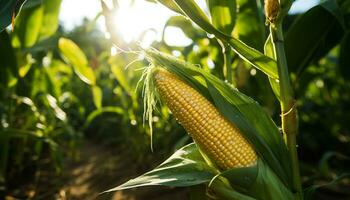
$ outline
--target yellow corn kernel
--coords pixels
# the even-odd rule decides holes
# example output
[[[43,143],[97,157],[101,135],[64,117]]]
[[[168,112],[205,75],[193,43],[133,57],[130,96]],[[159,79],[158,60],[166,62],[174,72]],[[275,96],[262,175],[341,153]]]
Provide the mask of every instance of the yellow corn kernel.
[[[217,166],[224,170],[237,167],[244,167],[251,166],[256,164],[257,156],[254,150],[240,132],[240,130],[236,127],[223,116],[219,112],[210,101],[209,101],[197,91],[173,74],[164,70],[160,69],[154,72],[155,85],[158,90],[160,95],[181,125],[182,125],[200,147]]]

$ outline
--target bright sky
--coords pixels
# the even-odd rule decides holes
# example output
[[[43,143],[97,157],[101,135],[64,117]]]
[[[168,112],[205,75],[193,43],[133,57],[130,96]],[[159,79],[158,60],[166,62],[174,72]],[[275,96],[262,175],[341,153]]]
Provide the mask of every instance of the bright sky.
[[[160,4],[151,3],[144,0],[135,0],[135,4],[131,8],[128,4],[129,0],[119,0],[120,9],[116,17],[115,23],[117,24],[124,40],[129,42],[136,38],[144,31],[148,29],[153,29],[157,32],[148,32],[145,39],[144,44],[146,46],[150,44],[153,39],[160,40],[163,27],[169,17],[176,14]],[[93,19],[101,9],[100,0],[63,0],[60,15],[60,20],[62,21],[65,28],[70,29],[79,24],[85,16],[86,18]],[[165,39],[168,44],[181,46],[189,44],[191,42],[182,32],[182,31],[176,28],[167,28],[165,35]],[[296,0],[291,9],[291,13],[301,12],[306,10],[317,4],[320,0]],[[103,31],[104,29],[104,24],[102,16],[98,22],[98,24]],[[196,0],[201,6],[205,5],[205,0]],[[108,4],[111,0],[105,0]]]

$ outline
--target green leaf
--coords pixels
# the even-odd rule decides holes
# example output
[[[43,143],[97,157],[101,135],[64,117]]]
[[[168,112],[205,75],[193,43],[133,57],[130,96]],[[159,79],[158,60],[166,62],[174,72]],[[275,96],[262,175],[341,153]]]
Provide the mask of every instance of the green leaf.
[[[167,27],[171,26],[180,28],[188,38],[193,38],[191,39],[198,38],[198,37],[200,33],[198,33],[199,31],[194,28],[190,20],[187,19],[181,16],[173,16],[169,18],[164,27],[164,32]],[[163,34],[164,36],[164,33]]]
[[[235,52],[244,60],[264,73],[271,78],[276,79],[278,79],[278,75],[277,64],[275,60],[271,58],[266,56],[260,52],[255,49],[248,46],[239,40],[232,38],[228,41],[228,42]]]
[[[6,27],[10,25],[12,21],[12,17],[18,13],[21,7],[25,1],[23,0],[0,0],[0,32],[2,32]]]
[[[207,32],[216,35],[217,37],[221,36],[222,38],[226,38],[230,37],[221,32],[212,25],[206,15],[196,3],[194,0],[174,0],[179,7],[186,15],[188,17],[196,24]]]
[[[42,25],[44,11],[44,7],[41,5],[40,0],[39,4],[31,5],[31,1],[27,1],[24,5],[21,11],[15,20],[14,33],[14,46],[18,47],[27,48],[33,46],[39,38],[40,32]]]
[[[338,44],[344,34],[343,25],[338,16],[340,11],[336,4],[336,1],[330,0],[322,4],[314,7],[305,13],[296,20],[289,29],[285,38],[285,48],[287,57],[288,67],[291,72],[301,72],[305,67],[309,65],[311,61],[316,61],[323,57],[331,49]]]
[[[108,192],[145,186],[160,185],[164,186],[179,187],[191,186],[209,182],[211,180],[215,173],[213,169],[209,167],[203,159],[195,144],[192,143],[175,152],[171,157],[157,167],[151,171],[146,173],[119,186],[109,190],[105,192]]]
[[[235,24],[237,12],[237,7],[236,0],[207,0],[207,3],[210,11],[211,17],[211,21],[214,26],[215,27],[222,32],[228,35],[231,35]]]
[[[265,38],[265,27],[264,25],[265,19],[262,12],[261,4],[259,0],[237,0],[238,13],[237,17],[236,24],[234,31],[234,37],[241,40],[248,45],[254,48],[262,51]]]
[[[131,89],[128,81],[126,77],[125,70],[120,66],[116,64],[116,62],[112,61],[114,62],[110,62],[111,66],[111,70],[113,74],[118,81],[119,84],[127,91],[131,91]]]
[[[98,107],[98,109],[102,107],[102,92],[101,88],[95,85],[96,86],[93,86],[91,87],[93,96],[93,101],[96,107],[97,109]]]
[[[275,54],[273,45],[272,40],[271,34],[270,34],[267,39],[264,46],[264,51],[265,55],[271,58],[276,59],[276,55]],[[280,100],[280,88],[278,80],[274,79],[268,76],[270,84],[273,91],[278,100]]]
[[[230,169],[222,173],[221,176],[222,176],[226,177],[235,188],[235,189],[239,191],[240,190],[244,191],[247,188],[251,188],[252,186],[255,182],[259,172],[258,165],[253,165],[255,166],[240,168],[236,168]]]
[[[251,195],[258,199],[275,200],[295,200],[295,196],[294,195],[281,181],[276,175],[272,169],[261,160],[258,160],[257,169],[258,167],[258,175],[255,182],[247,192],[249,194],[253,194]]]
[[[43,0],[43,6],[44,10],[43,17],[42,26],[40,30],[40,37],[43,38],[49,37],[55,33],[58,27],[59,23],[59,18],[58,20],[59,15],[61,2],[63,0]]]
[[[205,185],[203,184],[199,185],[197,185],[191,186],[189,187],[190,191],[190,200],[211,200],[208,196],[207,198],[206,192],[207,190]]]
[[[278,79],[278,74],[276,61],[266,56],[257,50],[247,45],[241,41],[237,39],[231,37],[223,33],[214,27],[209,21],[205,14],[193,0],[174,0],[177,4],[188,17],[195,23],[207,32],[214,35],[218,38],[228,43],[238,55],[239,55],[246,61],[269,76],[273,78]]]
[[[114,113],[118,115],[123,115],[125,113],[123,109],[119,107],[114,107],[111,106],[107,107],[102,107],[95,110],[89,114],[84,125],[84,127],[88,127],[97,117],[105,113]]]
[[[347,156],[337,152],[331,151],[329,151],[324,154],[319,162],[319,172],[321,176],[325,177],[329,177],[331,176],[329,164],[329,160],[333,158],[337,158],[343,160],[349,160],[350,158]]]
[[[243,194],[236,191],[222,181],[216,179],[211,183],[210,188],[211,189],[212,189],[219,198],[219,199],[240,200],[258,200],[254,198]]]
[[[173,0],[157,0],[157,1],[170,9],[175,12],[180,13],[178,14],[183,14],[183,13],[174,2]]]
[[[59,49],[61,53],[67,61],[68,62],[73,66],[75,72],[81,80],[90,85],[95,85],[96,83],[96,79],[93,70],[88,66],[88,62],[86,57],[85,55],[77,45],[72,41],[68,39],[64,38],[60,38],[58,44],[59,42]]]
[[[65,112],[60,108],[57,102],[57,99],[54,97],[48,94],[46,96],[47,101],[49,105],[53,110],[55,115],[58,119],[62,121],[66,121],[67,117]]]
[[[307,200],[312,200],[314,199],[313,196],[315,192],[319,189],[328,187],[336,184],[342,180],[347,178],[348,180],[350,177],[350,173],[346,173],[339,175],[339,176],[330,182],[326,184],[318,185],[314,185],[309,187],[304,190],[304,199]]]
[[[272,170],[268,167],[262,159],[258,159],[257,163],[255,166],[244,168],[236,168],[225,171],[221,175],[228,179],[235,190],[243,194],[250,196],[250,198],[274,200],[278,200],[283,199],[288,200],[292,200],[295,198],[291,192],[281,181]]]

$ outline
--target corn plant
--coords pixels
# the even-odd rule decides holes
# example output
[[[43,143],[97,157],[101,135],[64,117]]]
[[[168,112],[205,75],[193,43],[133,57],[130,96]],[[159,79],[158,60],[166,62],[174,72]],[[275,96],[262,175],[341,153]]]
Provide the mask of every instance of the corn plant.
[[[172,10],[186,17],[216,39],[223,52],[222,73],[224,79],[218,74],[211,74],[206,68],[182,60],[170,55],[165,54],[153,49],[143,50],[144,55],[151,65],[144,71],[145,116],[152,131],[152,116],[158,102],[164,102],[179,122],[193,139],[194,143],[185,146],[168,159],[153,170],[108,191],[121,190],[144,186],[157,185],[190,187],[195,189],[197,185],[205,185],[197,199],[300,199],[309,198],[310,192],[318,186],[312,188],[303,194],[299,169],[296,137],[298,133],[298,115],[288,64],[294,62],[292,69],[296,67],[305,67],[306,63],[310,62],[310,58],[289,58],[291,48],[291,43],[285,48],[284,40],[294,37],[296,28],[291,30],[285,38],[282,26],[283,20],[292,4],[293,0],[265,0],[264,8],[269,34],[265,39],[264,49],[259,42],[254,42],[256,38],[241,38],[240,28],[235,28],[235,23],[241,20],[242,15],[254,15],[254,13],[244,13],[244,8],[237,11],[237,7],[248,5],[243,1],[229,1],[207,0],[211,20],[193,0],[183,0],[163,1],[157,1]],[[234,86],[232,63],[237,59],[242,60],[264,73],[269,80],[272,89],[280,104],[281,130],[275,123],[262,107],[255,101],[237,90]],[[339,12],[349,5],[344,1],[328,1],[314,8],[313,12],[323,12],[330,6],[335,6]],[[258,2],[248,1],[257,18],[261,23],[261,6]],[[305,51],[313,52],[312,47],[307,47]],[[300,19],[294,26],[298,28]],[[263,27],[263,22],[256,27]],[[265,32],[263,28],[257,31]]]
[[[81,139],[81,132],[73,127],[83,113],[78,111],[75,119],[71,121],[68,115],[73,110],[81,108],[74,95],[67,90],[74,78],[72,69],[57,58],[57,36],[59,7],[61,0],[48,1],[1,1],[1,15],[0,52],[1,60],[0,67],[1,71],[0,92],[0,116],[1,120],[0,129],[0,181],[1,193],[11,191],[14,184],[19,188],[23,186],[22,179],[20,179],[27,170],[34,172],[25,176],[35,184],[40,178],[40,173],[36,173],[45,165],[57,173],[61,172],[64,156],[74,157],[76,153],[74,149]],[[3,30],[12,22],[12,30]],[[43,163],[44,158],[50,162]]]

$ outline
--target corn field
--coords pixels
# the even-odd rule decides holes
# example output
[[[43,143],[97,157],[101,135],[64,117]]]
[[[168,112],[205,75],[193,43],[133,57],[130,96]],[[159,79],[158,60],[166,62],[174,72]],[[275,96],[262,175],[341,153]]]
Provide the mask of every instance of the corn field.
[[[350,198],[350,0],[170,0],[0,0],[0,199],[10,200],[25,199],[42,200],[46,199],[63,200],[85,199],[114,200],[144,199],[235,200],[346,200]]]

